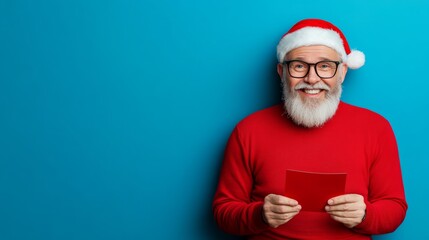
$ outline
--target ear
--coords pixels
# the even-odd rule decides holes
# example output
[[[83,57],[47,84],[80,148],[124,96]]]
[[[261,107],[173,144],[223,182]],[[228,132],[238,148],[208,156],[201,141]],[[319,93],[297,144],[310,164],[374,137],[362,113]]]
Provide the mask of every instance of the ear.
[[[281,80],[283,76],[283,65],[280,63],[278,63],[277,66],[277,72],[280,78]]]
[[[342,68],[341,66],[342,76],[341,83],[343,83],[345,79],[348,69],[348,68],[347,64],[343,64]]]

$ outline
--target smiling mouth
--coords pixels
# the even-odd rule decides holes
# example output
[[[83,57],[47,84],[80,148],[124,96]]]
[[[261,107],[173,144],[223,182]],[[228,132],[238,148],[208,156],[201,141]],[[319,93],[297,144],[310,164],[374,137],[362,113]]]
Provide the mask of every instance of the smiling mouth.
[[[307,94],[312,95],[316,95],[323,91],[323,89],[309,89],[305,88],[303,89],[298,89],[301,91]]]

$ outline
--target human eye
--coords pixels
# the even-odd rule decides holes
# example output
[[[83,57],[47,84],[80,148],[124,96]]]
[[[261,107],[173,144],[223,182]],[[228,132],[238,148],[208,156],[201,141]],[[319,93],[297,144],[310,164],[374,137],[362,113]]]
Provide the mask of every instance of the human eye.
[[[306,69],[307,67],[307,65],[305,63],[298,61],[292,63],[292,68],[297,71],[301,71]]]
[[[328,63],[321,63],[319,67],[322,68],[327,69],[325,68],[330,68],[330,64]]]
[[[317,64],[317,68],[321,70],[329,70],[334,68],[335,67],[335,63],[331,62],[321,62]]]

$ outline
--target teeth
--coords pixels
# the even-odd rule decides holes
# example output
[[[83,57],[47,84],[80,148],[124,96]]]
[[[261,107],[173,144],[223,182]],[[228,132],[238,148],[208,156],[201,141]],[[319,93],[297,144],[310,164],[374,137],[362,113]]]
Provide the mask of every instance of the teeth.
[[[321,90],[319,89],[305,89],[305,91],[304,89],[305,93],[310,94],[317,94],[321,92]]]

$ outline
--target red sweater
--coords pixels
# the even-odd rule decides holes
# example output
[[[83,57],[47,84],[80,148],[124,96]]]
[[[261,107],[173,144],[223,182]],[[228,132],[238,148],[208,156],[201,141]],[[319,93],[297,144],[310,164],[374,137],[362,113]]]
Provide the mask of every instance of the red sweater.
[[[224,231],[239,235],[246,235],[250,239],[371,239],[370,234],[380,234],[394,231],[403,221],[407,208],[404,192],[396,140],[389,123],[382,117],[376,113],[341,102],[334,117],[318,128],[306,128],[297,126],[285,115],[281,104],[252,114],[239,123],[234,130],[228,142],[213,205],[214,215],[218,224]],[[286,169],[292,169],[315,172],[347,172],[346,193],[355,193],[364,196],[367,207],[365,221],[351,229],[335,221],[326,212],[312,212],[302,211],[291,220],[275,229],[270,227],[263,222],[261,213],[264,197],[271,193],[284,195]]]

